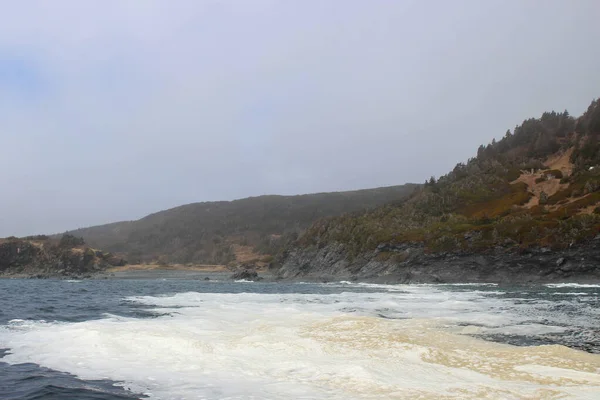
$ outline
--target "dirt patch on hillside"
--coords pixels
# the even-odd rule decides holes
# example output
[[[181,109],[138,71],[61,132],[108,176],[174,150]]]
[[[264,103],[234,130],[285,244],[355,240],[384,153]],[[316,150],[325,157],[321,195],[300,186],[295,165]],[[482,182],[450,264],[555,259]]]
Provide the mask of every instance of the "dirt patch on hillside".
[[[587,207],[583,208],[580,210],[579,210],[578,214],[584,214],[589,215],[593,214],[594,211],[598,206],[595,204]]]
[[[234,254],[236,258],[236,262],[243,263],[247,263],[256,261],[261,258],[261,255],[255,252],[253,246],[248,246],[236,244],[233,244],[232,247]]]
[[[574,148],[571,148],[561,154],[556,154],[548,158],[544,163],[549,169],[560,170],[564,176],[571,176],[573,169],[574,165],[570,162],[570,158],[573,152]]]
[[[546,180],[536,183],[536,180],[543,176],[543,172],[535,173],[534,174],[528,173],[523,174],[514,182],[522,182],[527,184],[529,192],[533,194],[531,200],[522,207],[527,208],[531,208],[539,204],[541,193],[544,192],[549,197],[553,195],[559,191],[568,187],[568,184],[561,184],[560,179],[554,178]]]
[[[247,264],[245,263],[254,264],[260,271],[268,266],[268,259],[271,258],[269,255],[261,254],[257,253],[252,246],[246,246],[237,244],[233,244],[232,246],[234,254],[236,258],[235,262],[239,264]]]
[[[542,191],[549,197],[569,186],[568,184],[561,184],[560,179],[549,176],[540,182],[535,182],[546,175],[543,171],[531,172],[533,171],[522,171],[521,176],[512,183],[522,182],[527,184],[529,192],[533,195],[529,202],[522,206],[528,209],[540,204],[540,198]],[[544,163],[550,170],[560,170],[565,177],[570,176],[573,170],[573,164],[569,161],[574,148],[572,148],[562,153],[556,154],[548,158]]]

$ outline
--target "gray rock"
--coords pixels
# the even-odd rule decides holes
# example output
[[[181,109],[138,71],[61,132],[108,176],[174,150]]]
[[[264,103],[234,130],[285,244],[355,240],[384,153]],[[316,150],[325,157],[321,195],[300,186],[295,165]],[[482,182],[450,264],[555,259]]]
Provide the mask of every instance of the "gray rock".
[[[422,245],[416,243],[393,245],[397,249],[403,248],[407,258],[393,257],[386,261],[377,261],[377,251],[351,257],[342,244],[336,242],[320,248],[315,247],[295,248],[277,260],[272,269],[278,279],[321,280],[352,280],[394,283],[486,282],[495,283],[556,282],[568,280],[572,282],[600,282],[600,252],[600,248],[593,241],[559,251],[542,248],[523,251],[513,248],[496,247],[487,251],[470,253],[461,251],[432,254],[425,252]],[[387,245],[379,245],[378,250],[393,248]]]
[[[231,279],[240,280],[244,280],[255,281],[260,279],[257,272],[253,269],[245,268],[237,271],[231,276]]]

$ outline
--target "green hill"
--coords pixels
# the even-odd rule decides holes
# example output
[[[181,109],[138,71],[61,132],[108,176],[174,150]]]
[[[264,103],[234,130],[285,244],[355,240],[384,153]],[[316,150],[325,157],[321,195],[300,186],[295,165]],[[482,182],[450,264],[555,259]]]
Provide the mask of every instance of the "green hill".
[[[224,264],[236,260],[241,262],[261,259],[266,261],[284,245],[293,240],[315,221],[321,218],[372,208],[388,203],[401,200],[413,192],[418,185],[407,185],[343,192],[290,196],[261,196],[226,202],[209,202],[189,204],[153,214],[136,221],[121,222],[75,230],[68,233],[82,238],[90,245],[125,256],[131,263],[145,262]]]
[[[463,254],[485,253],[493,250],[518,251],[535,248],[543,248],[549,251],[564,249],[586,241],[600,234],[600,101],[594,100],[582,117],[574,118],[567,112],[546,112],[539,118],[528,119],[511,131],[507,131],[503,139],[479,147],[476,157],[458,165],[451,171],[438,179],[432,178],[401,203],[386,205],[355,215],[346,215],[318,220],[282,255],[283,264],[290,253],[333,246],[346,257],[340,265],[357,270],[373,259],[371,255],[376,254],[376,261],[395,263],[403,263],[408,255],[401,251],[388,251],[384,249],[402,249],[407,243],[423,249],[424,254],[458,253]],[[310,270],[312,261],[304,256],[305,269]],[[358,259],[362,260],[356,265],[351,264]]]

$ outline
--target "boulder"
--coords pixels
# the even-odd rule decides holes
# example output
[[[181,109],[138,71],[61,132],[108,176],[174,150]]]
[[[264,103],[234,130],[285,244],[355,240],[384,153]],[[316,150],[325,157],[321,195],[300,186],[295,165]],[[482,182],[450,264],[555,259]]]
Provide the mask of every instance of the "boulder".
[[[244,265],[237,269],[237,270],[231,277],[231,279],[240,280],[246,280],[253,281],[260,280],[260,278],[254,267]]]
[[[246,269],[238,271],[237,271],[230,277],[233,279],[240,280],[238,279],[249,280],[256,280],[258,277],[257,271]]]

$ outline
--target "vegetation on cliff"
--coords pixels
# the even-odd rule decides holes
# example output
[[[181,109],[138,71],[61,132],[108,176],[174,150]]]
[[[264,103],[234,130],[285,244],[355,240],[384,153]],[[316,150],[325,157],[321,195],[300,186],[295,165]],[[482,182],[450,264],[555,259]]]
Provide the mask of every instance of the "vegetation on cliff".
[[[112,254],[91,248],[85,245],[83,239],[67,234],[58,239],[51,238],[43,235],[23,238],[12,237],[0,240],[0,275],[11,276],[37,276],[41,277],[58,276],[82,276],[101,271],[109,267],[125,265],[125,260]]]
[[[296,244],[303,247],[322,246],[335,242],[344,244],[351,256],[373,250],[383,243],[421,242],[429,252],[465,251],[482,252],[499,246],[516,250],[534,247],[564,248],[600,234],[600,101],[594,100],[582,117],[574,118],[567,112],[546,112],[541,117],[526,120],[498,141],[494,140],[487,146],[480,146],[475,157],[464,163],[459,163],[452,171],[436,180],[433,176],[426,184],[401,203],[386,205],[370,211],[320,220],[311,226]],[[390,253],[379,255],[383,258],[397,256]]]

